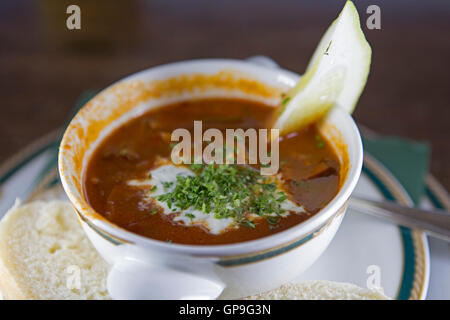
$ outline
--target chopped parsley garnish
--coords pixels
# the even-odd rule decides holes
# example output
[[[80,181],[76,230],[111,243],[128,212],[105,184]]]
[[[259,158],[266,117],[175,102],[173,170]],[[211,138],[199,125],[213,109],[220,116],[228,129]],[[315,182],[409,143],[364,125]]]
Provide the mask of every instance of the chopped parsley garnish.
[[[325,143],[320,136],[321,135],[315,135],[316,144],[317,148],[323,148],[325,145]]]
[[[308,182],[304,180],[297,181],[293,180],[292,183],[295,187],[309,188],[311,186],[310,182]]]
[[[169,189],[173,184],[175,182],[163,182],[163,186],[165,189]]]
[[[269,224],[273,225],[277,225],[280,219],[280,217],[276,216],[270,216],[266,217],[266,218]]]
[[[291,100],[291,97],[287,96],[288,97],[283,98],[283,101],[282,99],[281,105],[284,106]]]
[[[287,104],[291,99],[291,97],[287,96],[286,96],[282,99],[280,108],[278,112],[280,115],[283,112]]]
[[[248,219],[251,213],[266,218],[280,217],[285,211],[280,205],[288,198],[285,193],[277,190],[276,185],[271,179],[260,175],[259,171],[251,167],[235,165],[193,164],[190,169],[196,174],[192,176],[177,176],[177,180],[173,191],[156,197],[160,201],[165,202],[169,208],[175,207],[184,210],[191,208],[212,214],[218,219],[232,218],[239,224],[254,228],[256,224]],[[187,213],[186,216],[191,218],[196,217]]]
[[[240,222],[242,223],[241,224],[246,226],[250,228],[255,228],[255,224],[252,221],[248,220],[244,220]]]

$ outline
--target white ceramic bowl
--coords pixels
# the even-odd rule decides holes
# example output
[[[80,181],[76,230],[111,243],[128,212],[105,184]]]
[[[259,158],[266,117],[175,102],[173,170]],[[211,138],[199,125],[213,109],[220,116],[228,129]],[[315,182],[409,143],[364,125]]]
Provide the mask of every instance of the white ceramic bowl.
[[[363,154],[360,134],[351,116],[337,108],[333,109],[320,126],[320,130],[335,145],[345,171],[342,185],[339,192],[326,207],[307,220],[289,229],[264,238],[235,244],[206,246],[173,244],[146,238],[123,229],[106,220],[89,206],[83,194],[83,178],[85,169],[92,152],[103,138],[127,120],[140,115],[152,108],[181,100],[210,97],[240,97],[261,101],[274,106],[279,102],[281,93],[293,86],[300,76],[277,67],[260,58],[247,61],[210,59],[181,62],[151,68],[121,80],[101,92],[82,108],[74,118],[67,129],[61,144],[59,156],[59,171],[64,189],[77,211],[81,222],[89,238],[100,253],[111,265],[107,281],[108,289],[113,298],[124,299],[203,299],[220,297],[237,298],[272,289],[295,278],[307,268],[322,254],[337,231],[346,209],[346,202],[355,187],[361,171]]]

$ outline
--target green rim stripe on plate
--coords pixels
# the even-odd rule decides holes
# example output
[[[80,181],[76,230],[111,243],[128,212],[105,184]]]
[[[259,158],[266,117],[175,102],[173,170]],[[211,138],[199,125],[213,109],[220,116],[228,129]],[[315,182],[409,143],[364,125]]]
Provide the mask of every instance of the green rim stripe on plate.
[[[400,288],[397,297],[398,300],[408,300],[410,296],[411,291],[413,287],[415,267],[415,255],[413,242],[410,228],[403,227],[399,227],[401,232],[404,250],[404,262],[403,275]],[[388,189],[377,176],[366,167],[363,167],[363,172],[368,175],[370,179],[374,182],[385,198],[392,201],[396,200]]]
[[[427,195],[434,206],[439,209],[445,209],[441,202],[440,201],[432,191],[427,187],[426,190],[426,195]]]
[[[31,154],[26,157],[17,164],[2,176],[0,178],[0,184],[2,184],[18,171],[20,169],[26,165],[30,161],[48,149],[57,146],[58,141],[53,141],[39,148]]]

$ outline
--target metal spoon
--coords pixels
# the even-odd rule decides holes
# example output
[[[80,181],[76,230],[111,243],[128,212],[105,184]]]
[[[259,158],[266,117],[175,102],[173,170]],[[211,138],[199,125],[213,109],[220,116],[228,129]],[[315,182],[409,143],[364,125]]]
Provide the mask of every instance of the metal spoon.
[[[448,241],[450,241],[450,213],[443,210],[428,210],[412,207],[403,206],[393,202],[372,200],[355,196],[352,196],[349,201],[349,206],[351,209],[361,213],[366,213],[378,217],[383,218],[391,222],[404,226],[417,229],[421,229],[429,235],[435,237]]]

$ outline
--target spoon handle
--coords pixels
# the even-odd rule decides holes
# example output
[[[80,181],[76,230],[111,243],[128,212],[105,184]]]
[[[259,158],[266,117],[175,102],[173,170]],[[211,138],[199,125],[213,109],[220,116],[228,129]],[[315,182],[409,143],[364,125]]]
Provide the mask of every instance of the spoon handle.
[[[418,208],[403,206],[393,202],[379,201],[352,196],[349,202],[350,208],[361,213],[366,213],[383,218],[403,226],[417,229],[421,229],[431,236],[433,236],[450,242],[450,213],[442,210],[426,210]]]

